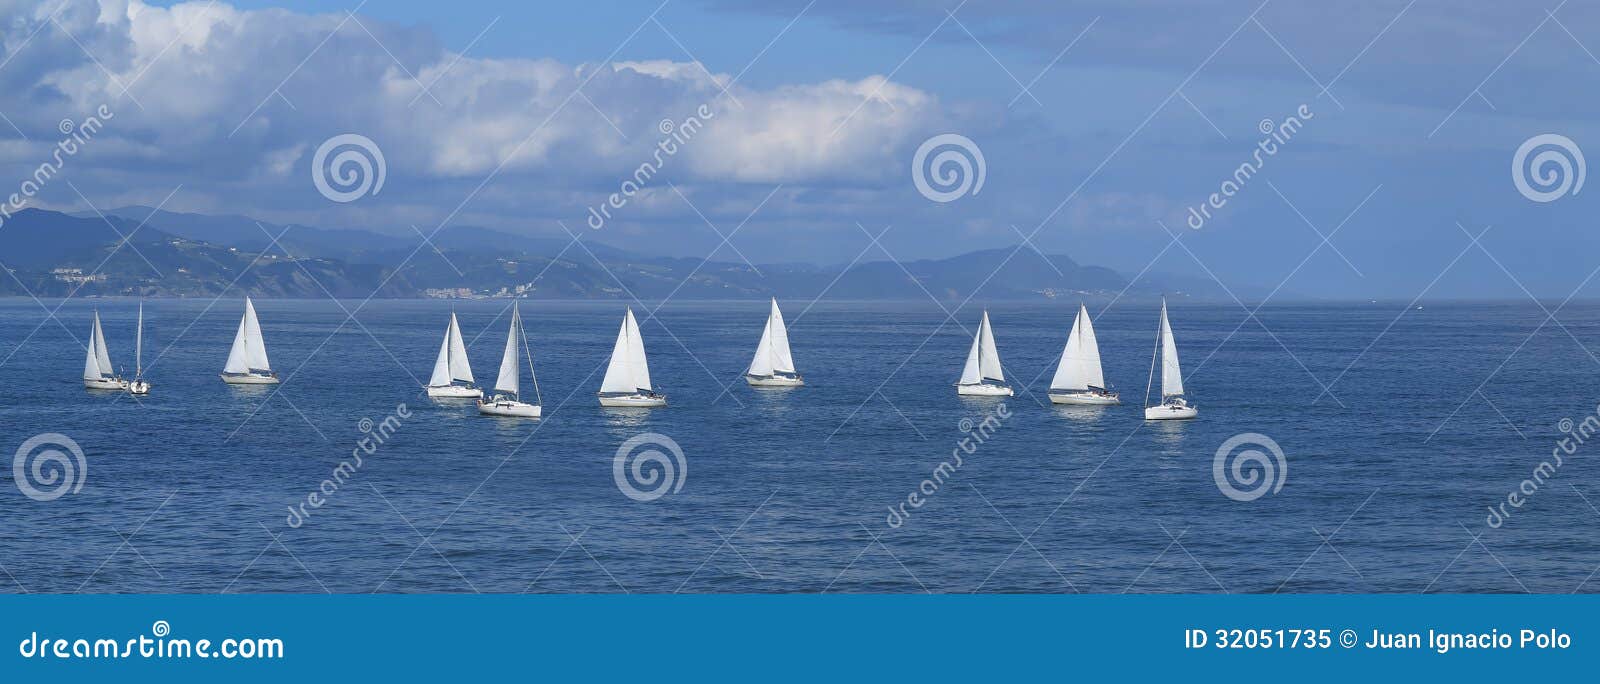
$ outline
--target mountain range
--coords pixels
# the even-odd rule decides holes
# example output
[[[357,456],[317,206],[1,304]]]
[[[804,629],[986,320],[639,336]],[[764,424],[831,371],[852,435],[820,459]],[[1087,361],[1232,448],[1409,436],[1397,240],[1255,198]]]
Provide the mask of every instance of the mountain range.
[[[484,228],[450,226],[428,241],[361,230],[273,224],[244,216],[179,213],[134,206],[98,213],[69,214],[39,209],[22,210],[0,227],[0,295],[67,296],[218,296],[223,294],[289,297],[336,297],[505,296],[553,299],[638,298],[742,299],[755,297],[858,299],[1019,299],[1170,295],[1220,299],[1224,294],[1207,280],[1151,275],[1130,286],[1128,278],[1108,268],[1080,264],[1066,255],[1046,255],[1031,249],[998,248],[945,258],[910,261],[864,261],[846,266],[759,264],[645,255],[598,243],[520,236]]]

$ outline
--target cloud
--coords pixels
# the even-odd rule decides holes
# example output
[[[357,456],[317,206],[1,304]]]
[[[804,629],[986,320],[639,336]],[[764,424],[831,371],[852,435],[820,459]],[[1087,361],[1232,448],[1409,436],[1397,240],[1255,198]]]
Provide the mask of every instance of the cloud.
[[[300,14],[276,9],[245,11],[221,3],[187,2],[164,9],[134,0],[69,0],[64,4],[7,3],[1,26],[7,67],[0,71],[0,88],[22,95],[4,109],[9,119],[43,147],[61,117],[74,118],[107,102],[118,114],[107,134],[106,152],[94,159],[104,172],[134,171],[215,190],[243,191],[244,184],[278,180],[299,185],[315,146],[330,136],[353,131],[379,142],[396,186],[422,187],[435,180],[475,183],[493,172],[574,193],[606,191],[654,152],[662,119],[681,120],[707,105],[714,117],[667,171],[673,183],[809,184],[883,180],[899,172],[901,154],[917,133],[942,121],[941,104],[932,94],[878,77],[752,89],[696,64],[660,60],[568,65],[551,59],[485,59],[451,53],[424,29],[391,26],[360,16]],[[294,196],[314,203],[310,192]]]

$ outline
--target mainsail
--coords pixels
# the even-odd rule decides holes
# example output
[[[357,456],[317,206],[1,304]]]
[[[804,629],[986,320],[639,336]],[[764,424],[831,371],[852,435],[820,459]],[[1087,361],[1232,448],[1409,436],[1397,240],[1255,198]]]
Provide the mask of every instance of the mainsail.
[[[1081,305],[1051,384],[1051,390],[1083,391],[1093,388],[1105,388],[1099,351],[1091,320],[1085,306]]]

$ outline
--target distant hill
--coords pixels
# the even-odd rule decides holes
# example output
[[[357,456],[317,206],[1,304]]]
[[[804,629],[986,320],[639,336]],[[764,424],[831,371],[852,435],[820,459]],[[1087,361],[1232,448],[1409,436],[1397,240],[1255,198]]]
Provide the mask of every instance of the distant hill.
[[[1221,290],[1190,278],[1148,278],[1130,287],[1125,276],[1104,267],[1083,265],[1064,255],[1045,255],[1028,248],[989,249],[946,258],[903,262],[875,261],[840,267],[789,263],[760,265],[674,257],[645,256],[597,243],[570,248],[566,240],[518,236],[485,228],[453,227],[440,231],[429,248],[417,249],[422,239],[357,230],[269,224],[244,216],[217,216],[159,211],[146,207],[123,207],[100,215],[76,216],[41,210],[23,210],[0,229],[0,262],[14,277],[0,279],[0,294],[71,295],[215,296],[224,292],[289,297],[513,296],[570,299],[752,298],[757,297],[857,299],[1031,299],[1061,297],[1148,296],[1165,291],[1180,296],[1225,297]],[[271,251],[269,235],[284,235]],[[116,247],[129,234],[132,246]]]

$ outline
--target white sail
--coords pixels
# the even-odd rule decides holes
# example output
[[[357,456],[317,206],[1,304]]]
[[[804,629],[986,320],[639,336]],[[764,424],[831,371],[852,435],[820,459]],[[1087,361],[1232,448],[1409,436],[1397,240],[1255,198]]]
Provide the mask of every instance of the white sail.
[[[518,310],[514,304],[513,314],[508,334],[507,341],[495,386],[495,391],[515,395],[519,394],[520,390],[519,381],[519,345],[520,315]]]
[[[978,335],[981,341],[978,360],[978,368],[982,379],[1004,382],[1004,376],[988,315],[985,310]]]
[[[982,377],[980,371],[980,350],[982,334],[982,327],[974,337],[958,384],[963,385],[979,384]]]
[[[633,393],[636,389],[633,384],[632,373],[629,369],[629,328],[628,323],[631,319],[631,309],[620,328],[601,387],[601,393]]]
[[[224,372],[228,374],[245,374],[249,372],[246,349],[247,345],[247,327],[248,315],[240,320],[225,366]]]
[[[102,378],[115,376],[114,368],[110,360],[103,333],[103,330],[97,310],[94,314],[92,336],[93,348],[96,358],[96,362]]]
[[[85,380],[93,380],[97,381],[102,378],[101,369],[98,360],[99,356],[97,347],[98,317],[96,313],[95,323],[92,328],[87,349],[83,378]]]
[[[449,366],[450,344],[450,334],[453,329],[454,319],[452,314],[452,324],[447,330],[442,340],[429,382],[429,387],[442,387],[451,384],[451,379]]]
[[[636,389],[649,392],[653,389],[650,377],[644,346],[638,325],[632,313],[630,307],[625,316],[625,323],[628,329],[629,339],[629,367],[632,373],[633,382]]]
[[[1105,388],[1101,362],[1094,331],[1086,307],[1081,305],[1051,384],[1051,390],[1083,391],[1092,387]]]
[[[779,372],[793,374],[796,370],[790,348],[786,325],[775,298],[771,301],[771,311],[769,315],[769,326],[772,338],[771,342],[773,358],[773,369]]]
[[[456,316],[452,312],[449,330],[447,331],[449,355],[448,368],[448,377],[454,380],[473,383],[474,379]]]
[[[789,346],[786,327],[775,298],[771,302],[771,309],[754,357],[747,372],[751,376],[761,377],[772,376],[775,372],[790,374],[796,373]]]
[[[770,316],[764,329],[754,356],[747,371],[748,376],[765,377],[774,375],[774,356],[772,340],[772,325]]]
[[[251,370],[271,371],[260,325],[252,302],[247,296],[244,325],[245,329],[245,361]]]
[[[142,377],[142,330],[143,326],[142,321],[142,300],[139,305],[136,333],[136,378]]]
[[[1166,305],[1163,301],[1160,324],[1160,331],[1162,351],[1162,395],[1165,397],[1184,394],[1180,365],[1174,339],[1168,320]]]

